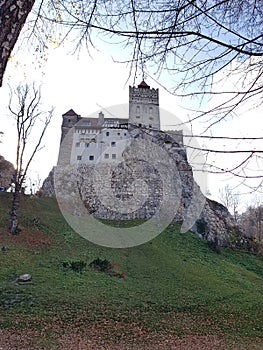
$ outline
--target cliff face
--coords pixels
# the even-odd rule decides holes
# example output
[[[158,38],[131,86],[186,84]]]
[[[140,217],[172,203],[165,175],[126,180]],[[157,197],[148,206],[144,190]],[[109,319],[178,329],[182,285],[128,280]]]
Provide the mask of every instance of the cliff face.
[[[137,219],[149,219],[154,217],[161,221],[182,223],[182,232],[191,229],[199,236],[211,243],[211,247],[216,250],[221,246],[249,245],[227,209],[222,205],[206,198],[201,192],[194,180],[192,169],[188,162],[185,150],[172,137],[165,133],[154,131],[148,132],[137,129],[131,131],[131,141],[129,146],[123,154],[123,161],[117,164],[113,163],[97,163],[93,166],[84,164],[77,166],[66,166],[54,168],[44,182],[42,188],[44,195],[49,196],[57,196],[58,200],[63,199],[63,207],[73,215],[80,216],[83,209],[96,218],[114,220]]]
[[[2,156],[0,154],[0,187],[2,187],[9,188],[12,181],[12,178],[14,174],[14,166]]]

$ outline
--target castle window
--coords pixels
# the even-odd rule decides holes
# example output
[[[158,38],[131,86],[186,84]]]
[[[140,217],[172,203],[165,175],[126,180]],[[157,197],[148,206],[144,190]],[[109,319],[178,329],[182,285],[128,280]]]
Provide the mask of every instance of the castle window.
[[[124,133],[124,136],[126,136],[126,133]]]
[[[107,136],[111,135],[110,134],[107,130],[106,135]]]
[[[114,141],[112,141],[111,144],[112,147],[116,147],[116,142]]]
[[[107,159],[109,159],[109,154],[104,154],[104,158]]]
[[[118,132],[117,135],[120,136],[120,132]]]
[[[85,146],[87,149],[89,147],[89,143],[86,143]]]
[[[93,161],[94,159],[94,155],[90,155],[89,158],[90,161]]]
[[[149,121],[150,119],[152,122],[153,118],[154,117],[149,117]]]
[[[82,156],[81,155],[77,155],[77,160],[81,160],[82,158]]]
[[[112,159],[116,159],[116,154],[112,154]]]
[[[140,106],[137,106],[136,109],[136,116],[140,116]]]
[[[140,119],[140,116],[137,115],[136,118],[139,119]]]
[[[76,142],[75,146],[78,147],[80,147],[80,142]]]

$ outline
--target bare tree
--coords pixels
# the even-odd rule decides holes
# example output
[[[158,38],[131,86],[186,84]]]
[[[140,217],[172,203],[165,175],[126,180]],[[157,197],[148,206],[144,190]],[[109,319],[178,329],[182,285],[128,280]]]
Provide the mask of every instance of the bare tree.
[[[234,192],[234,190],[228,185],[227,184],[224,188],[220,189],[219,193],[220,199],[223,204],[228,210],[232,212],[233,215],[236,222],[237,222],[238,218],[238,207],[240,203],[240,195],[238,192]]]
[[[20,85],[14,90],[11,89],[10,95],[9,110],[14,117],[16,121],[17,137],[15,169],[13,179],[14,188],[10,216],[10,231],[12,234],[16,234],[18,230],[18,214],[20,197],[29,167],[37,151],[40,150],[41,145],[44,135],[53,115],[53,108],[47,112],[40,111],[41,91],[34,86],[30,87],[29,85]],[[33,148],[31,148],[30,141],[35,140]],[[41,121],[42,125],[40,127],[39,125]]]
[[[200,92],[205,93],[212,93],[211,88],[214,75],[235,61],[239,63],[232,68],[242,74],[242,79],[248,78],[252,71],[257,71],[257,76],[251,81],[246,80],[246,85],[242,91],[227,91],[233,104],[246,100],[248,96],[262,92],[262,74],[261,70],[263,51],[262,37],[263,13],[261,0],[176,0],[163,2],[156,0],[149,1],[121,0],[108,1],[104,0],[78,0],[74,1],[68,0],[49,1],[44,0],[36,2],[31,20],[35,34],[46,33],[43,23],[52,22],[54,31],[58,28],[55,24],[61,25],[69,29],[62,31],[66,35],[74,31],[75,42],[79,45],[83,43],[90,43],[92,35],[96,36],[99,32],[103,35],[118,36],[123,38],[122,43],[126,46],[127,59],[139,69],[145,70],[155,63],[154,69],[159,75],[164,70],[169,72],[175,77],[174,86],[171,91],[177,94],[185,90],[190,95]],[[1,3],[0,11],[2,23],[5,24],[4,20],[9,20],[8,25],[4,26],[6,34],[0,37],[0,43],[3,51],[5,46],[4,56],[8,58],[23,24],[35,1],[29,1],[25,2],[10,0]],[[246,67],[243,62],[250,59],[250,64]],[[148,73],[152,75],[152,70],[148,69]],[[17,36],[11,35],[14,31]],[[221,111],[225,108],[223,103]],[[6,40],[6,45],[1,44]],[[171,81],[170,75],[169,86]]]
[[[263,233],[262,231],[263,213],[263,207],[261,206],[259,206],[255,208],[255,212],[256,226],[256,231],[259,244],[260,243],[262,243],[262,237]]]
[[[30,193],[31,195],[35,195],[39,190],[41,187],[42,180],[41,179],[38,173],[37,175],[33,177],[35,178],[30,177],[28,178],[29,182],[29,187]]]
[[[143,2],[134,0],[121,1],[117,0],[111,2],[94,0],[88,2],[84,0],[72,1],[65,1],[56,1],[53,7],[55,15],[51,16],[57,23],[68,26],[69,30],[77,29],[77,45],[90,42],[93,34],[101,33],[121,37],[127,53],[127,59],[137,69],[143,70],[152,75],[159,76],[165,71],[170,73],[167,86],[173,85],[169,90],[175,94],[189,95],[200,94],[213,94],[212,86],[214,76],[220,71],[233,64],[228,73],[230,77],[233,71],[240,74],[241,85],[234,90],[224,91],[229,98],[216,109],[222,118],[225,112],[229,112],[235,105],[246,101],[248,97],[262,92],[262,64],[263,48],[262,39],[263,13],[261,0],[248,1],[244,0],[176,0],[163,2],[156,0]],[[251,80],[251,74],[256,71],[257,73]],[[154,70],[150,68],[154,64]]]
[[[263,46],[263,17],[262,0],[175,0],[161,1],[115,0],[111,1],[101,0],[55,0],[40,0],[35,3],[29,23],[32,29],[32,34],[44,43],[50,39],[50,33],[63,32],[60,42],[71,34],[77,49],[83,44],[90,46],[99,35],[114,45],[118,41],[124,48],[116,60],[130,62],[131,72],[135,77],[138,71],[161,81],[165,89],[178,96],[197,97],[198,103],[193,103],[195,112],[190,116],[189,123],[201,117],[207,121],[209,129],[230,115],[238,107],[254,98],[256,104],[260,104],[263,91],[263,72],[262,68]],[[2,24],[10,23],[4,26],[6,34],[0,35],[0,44],[2,55],[5,59],[2,64],[0,72],[0,82],[10,53],[34,1],[12,1],[0,2],[0,19]],[[244,157],[230,169],[210,165],[213,172],[229,172],[243,179],[251,176],[242,172],[249,162],[261,159],[261,150],[253,148],[238,151]],[[222,84],[222,88],[215,90],[215,81],[221,82],[234,79],[235,85]],[[219,147],[215,150],[211,147],[205,147],[202,151],[210,154],[217,152],[226,153]],[[215,95],[216,104],[206,108],[207,99]],[[21,14],[17,15],[18,3],[24,3]],[[16,35],[11,34],[14,26]],[[215,140],[212,134],[210,140]]]
[[[245,212],[240,216],[240,224],[247,235],[252,238],[257,242],[262,245],[263,241],[263,208],[262,204],[257,203],[253,206],[249,206]]]
[[[45,42],[49,40],[51,30],[55,32],[61,30],[58,26],[62,26],[64,38],[72,33],[77,47],[85,43],[89,45],[99,32],[102,36],[109,35],[109,41],[117,45],[113,37],[122,37],[121,42],[125,49],[126,60],[130,62],[135,71],[139,70],[158,79],[164,73],[169,74],[164,87],[174,94],[186,96],[200,95],[215,95],[225,93],[226,99],[208,111],[216,116],[212,124],[220,121],[238,105],[247,101],[247,99],[263,92],[262,67],[263,48],[262,39],[263,19],[262,0],[249,1],[245,0],[177,0],[162,2],[155,0],[142,2],[134,0],[116,0],[112,1],[100,0],[52,1],[42,0],[35,3],[30,21],[34,35]],[[0,36],[1,59],[0,84],[8,58],[26,19],[35,1],[18,1],[11,0],[0,3],[0,19],[4,30]],[[229,90],[214,91],[213,84],[215,76],[222,70],[229,76],[238,75],[239,84]],[[199,114],[193,118],[199,118],[208,112],[201,109]],[[120,56],[115,58],[121,60]]]

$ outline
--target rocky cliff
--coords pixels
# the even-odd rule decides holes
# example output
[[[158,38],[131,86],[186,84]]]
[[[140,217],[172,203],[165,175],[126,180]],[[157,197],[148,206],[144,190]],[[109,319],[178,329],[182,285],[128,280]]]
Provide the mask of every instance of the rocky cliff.
[[[63,206],[74,215],[79,216],[81,209],[77,202],[81,202],[88,213],[99,219],[119,220],[140,219],[149,219],[153,217],[172,222],[181,222],[183,232],[191,228],[198,236],[207,240],[213,249],[218,250],[220,246],[237,246],[244,245],[249,248],[250,242],[244,236],[240,228],[236,225],[232,216],[224,206],[205,197],[200,190],[194,180],[192,169],[188,162],[185,150],[181,144],[177,143],[171,135],[158,131],[154,132],[140,129],[130,130],[131,142],[123,154],[123,161],[119,163],[97,163],[93,165],[81,164],[77,166],[71,166],[55,167],[44,182],[42,188],[44,195],[51,196],[63,197]]]
[[[12,179],[15,170],[13,165],[2,156],[0,154],[0,187],[2,187],[9,188],[12,181]]]

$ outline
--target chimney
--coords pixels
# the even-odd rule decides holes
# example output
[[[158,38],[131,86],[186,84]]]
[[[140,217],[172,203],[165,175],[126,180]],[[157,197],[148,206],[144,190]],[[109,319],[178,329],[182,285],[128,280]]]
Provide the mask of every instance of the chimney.
[[[98,123],[100,125],[102,125],[104,122],[104,114],[101,112],[99,112]]]

